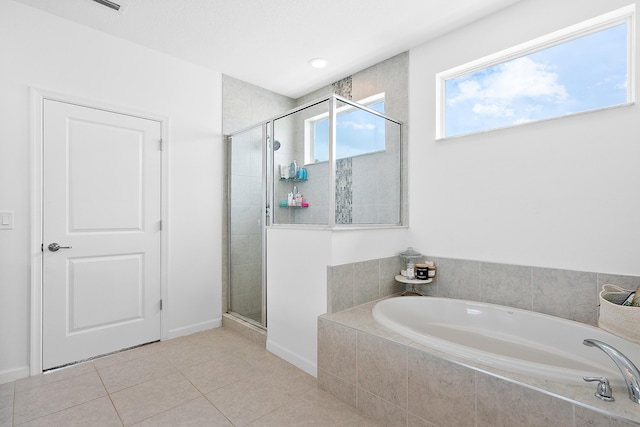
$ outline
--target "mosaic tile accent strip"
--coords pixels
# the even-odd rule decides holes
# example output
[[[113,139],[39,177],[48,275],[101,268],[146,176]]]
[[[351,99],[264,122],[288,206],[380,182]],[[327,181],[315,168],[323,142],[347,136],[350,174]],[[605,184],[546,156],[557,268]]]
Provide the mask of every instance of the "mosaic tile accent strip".
[[[353,220],[352,183],[352,158],[336,159],[336,209],[335,214],[336,224],[351,224]]]
[[[333,88],[333,93],[348,99],[351,100],[352,98],[352,76],[349,76],[336,82],[332,84]]]

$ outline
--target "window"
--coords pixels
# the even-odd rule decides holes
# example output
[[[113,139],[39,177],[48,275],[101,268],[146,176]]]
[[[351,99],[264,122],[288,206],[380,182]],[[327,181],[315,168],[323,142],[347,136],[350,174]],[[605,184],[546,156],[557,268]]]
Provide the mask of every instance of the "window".
[[[436,134],[437,139],[452,137],[485,131],[632,103],[633,99],[633,50],[632,41],[635,4],[499,53],[436,75],[438,100]]]
[[[348,105],[346,105],[337,109],[336,120],[336,159],[351,157],[385,150],[385,120],[368,112]],[[329,120],[328,113],[305,120],[306,136],[305,163],[315,163],[329,160]],[[380,113],[384,113],[384,92],[358,102],[360,104]]]

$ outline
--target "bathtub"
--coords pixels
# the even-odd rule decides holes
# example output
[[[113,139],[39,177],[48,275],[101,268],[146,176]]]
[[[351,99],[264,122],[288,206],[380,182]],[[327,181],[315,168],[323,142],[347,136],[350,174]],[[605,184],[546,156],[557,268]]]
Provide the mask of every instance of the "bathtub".
[[[587,338],[598,339],[618,349],[636,364],[640,365],[640,346],[596,327],[577,322],[535,312],[492,304],[446,298],[405,296],[386,299],[377,303],[372,310],[373,318],[383,326],[413,341],[464,360],[506,371],[567,384],[585,384],[582,376],[606,376],[619,391],[626,389],[621,373],[610,358],[597,348],[584,346],[582,342]]]

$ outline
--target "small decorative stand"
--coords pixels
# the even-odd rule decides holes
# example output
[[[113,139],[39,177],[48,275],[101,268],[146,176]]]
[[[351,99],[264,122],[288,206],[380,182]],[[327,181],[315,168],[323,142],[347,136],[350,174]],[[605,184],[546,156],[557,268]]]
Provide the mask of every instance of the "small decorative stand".
[[[415,287],[416,284],[427,284],[431,283],[434,279],[428,279],[424,280],[418,279],[409,279],[401,275],[396,275],[395,280],[400,283],[409,284],[411,285],[411,289],[407,290],[400,295],[404,296],[410,294],[422,296],[426,296],[418,291]]]

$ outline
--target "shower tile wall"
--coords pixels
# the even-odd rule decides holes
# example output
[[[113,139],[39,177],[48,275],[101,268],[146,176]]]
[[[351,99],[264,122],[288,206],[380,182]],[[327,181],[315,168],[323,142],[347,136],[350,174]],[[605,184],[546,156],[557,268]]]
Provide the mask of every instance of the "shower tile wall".
[[[408,53],[403,53],[355,74],[353,78],[353,99],[358,100],[381,92],[385,92],[385,114],[403,122],[402,141],[388,141],[385,153],[354,157],[353,170],[354,200],[354,223],[370,221],[369,216],[376,215],[375,222],[382,223],[402,222],[396,217],[399,207],[396,202],[398,198],[396,193],[401,177],[404,183],[408,183],[408,163],[406,154],[402,160],[401,172],[397,170],[398,148],[402,144],[404,154],[408,153],[408,75],[409,57]],[[404,202],[402,223],[408,224],[408,185],[402,189]],[[358,195],[364,195],[363,201],[358,199]],[[374,189],[371,188],[372,183],[376,183]],[[364,186],[369,188],[360,190]]]
[[[227,76],[223,76],[223,133],[229,134],[249,127],[254,124],[289,110],[295,107],[295,100]],[[250,290],[253,286],[254,279],[247,279],[240,282],[246,284],[233,292],[247,296],[245,308],[249,308],[261,305],[261,295]],[[222,283],[228,284],[231,273],[228,268],[229,262],[229,241],[230,237],[226,226],[224,226],[223,243]],[[234,181],[234,194],[252,195],[252,200],[257,200],[260,196],[252,193],[252,188],[256,188],[255,183],[248,180],[243,181],[239,179]],[[231,251],[237,254],[243,253],[245,245],[252,237],[244,236],[239,239],[231,238]],[[254,265],[235,269],[234,275],[254,277],[260,264],[256,263]],[[226,192],[228,188],[229,171],[225,170],[225,189],[224,224],[229,223],[228,210],[229,196]],[[223,285],[223,312],[228,312],[228,287]],[[250,299],[249,295],[253,295],[255,300]],[[224,150],[228,149],[227,143]],[[260,256],[255,254],[251,256]]]
[[[262,231],[260,225],[261,216],[263,211],[262,202],[262,163],[262,129],[259,127],[254,130],[233,137],[231,167],[231,222],[230,237],[232,242],[231,249],[231,309],[260,323],[262,307]]]
[[[381,92],[385,92],[385,114],[404,122],[405,129],[402,142],[406,153],[407,141],[406,124],[408,120],[408,53],[403,53],[307,95],[296,100],[274,93],[228,76],[223,76],[223,133],[229,134],[292,109],[298,106],[332,93],[338,93],[342,96],[356,101]],[[352,222],[368,222],[371,215],[385,215],[389,212],[398,211],[396,206],[384,206],[384,197],[378,197],[374,189],[367,189],[368,177],[377,173],[382,174],[389,173],[390,168],[375,154],[352,158],[352,185],[360,194],[369,194],[375,198],[371,204],[352,199]],[[295,213],[301,223],[327,223],[328,207],[328,170],[325,164],[311,164],[307,166],[310,180],[301,186],[301,191],[309,200],[312,207]],[[292,137],[289,145],[282,141],[283,145],[276,155],[275,164],[290,162],[294,158],[301,161],[303,150],[303,130],[299,129]],[[230,275],[228,267],[229,255],[228,250],[229,238],[228,231],[225,226],[223,236],[223,255],[222,283],[228,283]],[[223,311],[227,312],[228,292],[227,287],[223,286]],[[407,163],[405,158],[402,167],[403,180],[407,183]],[[227,211],[228,194],[225,194],[224,224],[228,223]],[[405,187],[404,199],[406,205],[408,192]],[[404,213],[406,222],[408,210],[405,205]],[[236,242],[232,239],[231,246],[235,246]],[[225,180],[230,176],[226,170]],[[225,181],[225,192],[228,186]],[[286,214],[293,215],[293,211]]]
[[[387,146],[384,152],[358,156],[351,158],[351,187],[342,196],[337,192],[336,208],[339,204],[342,209],[335,211],[344,216],[335,222],[339,224],[346,224],[347,206],[351,206],[351,224],[380,223],[394,223],[401,222],[397,215],[399,211],[396,192],[401,176],[404,183],[408,182],[407,160],[405,155],[400,173],[397,169],[397,159],[400,140],[387,140]],[[385,96],[385,114],[403,122],[402,146],[407,154],[408,92],[408,53],[403,53],[350,76],[298,99],[296,104],[301,105],[332,93],[357,101],[384,92]],[[408,223],[408,192],[405,185],[403,196],[404,202],[402,223]]]
[[[308,181],[300,184],[300,190],[303,195],[304,200],[310,204],[309,208],[292,211],[291,223],[296,224],[328,224],[328,211],[329,207],[328,188],[329,183],[328,164],[326,163],[310,164],[303,166],[307,169],[308,177]]]
[[[352,158],[336,159],[336,187],[335,220],[336,224],[349,224],[353,223],[353,206],[352,202],[353,198],[353,177]]]
[[[336,185],[335,194],[336,198],[335,205],[335,220],[336,224],[351,224],[353,221],[353,210],[352,199],[353,195],[352,178],[353,171],[351,158],[336,159]],[[349,76],[332,84],[334,93],[350,100],[352,99],[352,93],[353,77]]]
[[[229,134],[244,129],[290,110],[296,107],[296,101],[290,98],[234,78],[223,75],[223,134]]]
[[[401,223],[399,213],[400,209],[398,189],[400,188],[400,173],[397,166],[399,162],[399,143],[391,132],[387,132],[387,147],[384,152],[354,157],[352,171],[352,223],[357,224],[373,223],[378,224],[390,224]]]
[[[348,99],[352,101],[352,97],[353,77],[349,76],[336,82],[332,84],[333,93]]]
[[[327,195],[328,181],[328,169],[326,163],[310,164],[304,164],[304,140],[305,136],[304,121],[309,118],[328,112],[328,102],[324,102],[275,120],[274,138],[281,142],[281,147],[274,155],[275,173],[274,198],[276,207],[274,214],[275,224],[327,224],[328,199]],[[278,165],[288,165],[295,159],[299,167],[303,166],[307,169],[308,180],[304,182],[279,181]],[[294,185],[303,196],[304,201],[309,203],[309,208],[299,209],[279,208],[279,201],[287,201],[287,194],[292,191]]]

